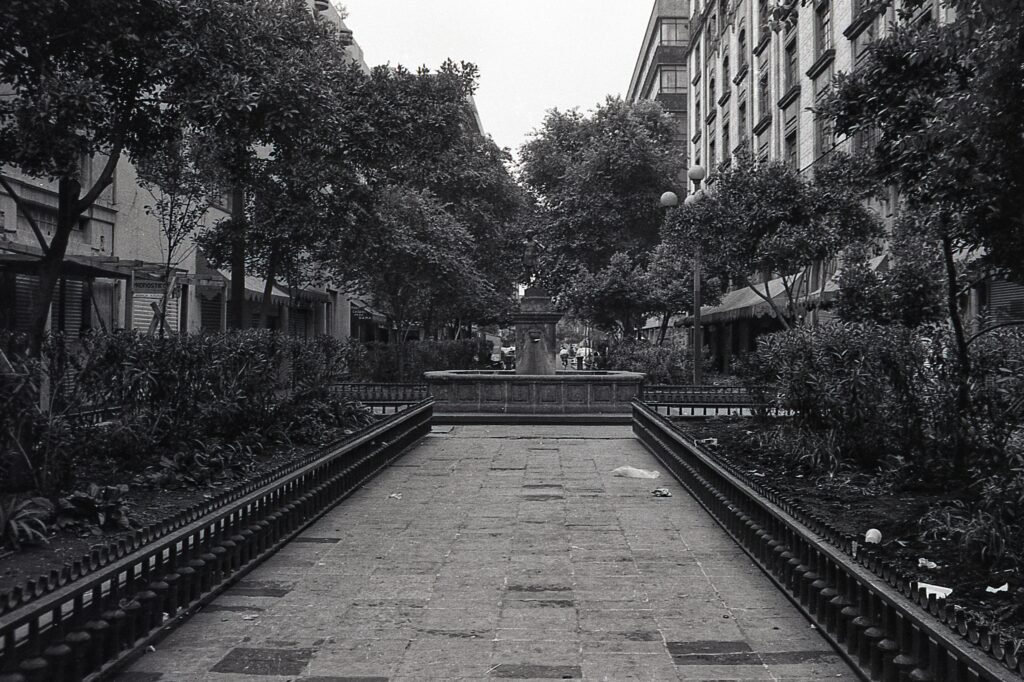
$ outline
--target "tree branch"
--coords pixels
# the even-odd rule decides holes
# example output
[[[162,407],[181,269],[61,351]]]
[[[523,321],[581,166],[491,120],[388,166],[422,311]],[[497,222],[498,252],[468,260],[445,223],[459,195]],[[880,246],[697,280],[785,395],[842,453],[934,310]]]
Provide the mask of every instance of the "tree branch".
[[[123,140],[119,138],[115,143],[97,180],[89,191],[79,199],[75,207],[76,212],[80,214],[89,209],[98,198],[101,193],[111,184],[114,171],[118,162],[123,149]]]
[[[37,223],[31,213],[27,204],[17,195],[8,181],[1,173],[0,175],[0,183],[8,195],[12,197],[19,212],[25,216],[42,250],[44,255],[49,254],[49,247]]]
[[[743,281],[756,295],[766,302],[782,323],[785,329],[789,330],[791,326],[788,321],[778,308],[770,295],[770,291],[767,279],[765,283],[765,293],[760,292],[755,285],[751,283],[747,277],[743,277]]]

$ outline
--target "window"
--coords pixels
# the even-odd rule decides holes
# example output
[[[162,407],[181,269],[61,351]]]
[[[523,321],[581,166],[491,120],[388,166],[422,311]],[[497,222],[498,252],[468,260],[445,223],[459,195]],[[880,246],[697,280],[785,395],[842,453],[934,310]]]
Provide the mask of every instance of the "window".
[[[831,151],[835,145],[835,139],[834,130],[831,117],[826,116],[816,116],[814,121],[815,129],[815,156],[819,157]]]
[[[713,136],[710,136],[708,147],[708,157],[710,166],[713,170],[717,162],[716,149],[716,145]]]
[[[727,22],[726,18],[728,14],[729,10],[729,4],[728,0],[719,0],[719,14],[721,18],[720,32],[724,33],[726,28]]]
[[[729,55],[723,56],[722,66],[723,93],[728,90],[730,86],[731,74],[730,70]]]
[[[758,115],[762,118],[768,115],[771,110],[770,105],[770,96],[768,70],[763,70],[758,81]]]
[[[731,147],[730,126],[728,121],[724,121],[722,127],[722,153],[723,161],[728,161],[731,153]]]
[[[795,40],[791,40],[785,45],[783,68],[783,75],[784,89],[788,91],[798,83],[798,65],[797,44]]]
[[[759,0],[758,12],[759,30],[759,40],[764,40],[769,34],[770,28],[769,23],[770,19],[769,8],[769,4],[768,0]]]
[[[57,212],[53,209],[37,207],[31,207],[28,211],[38,227],[44,234],[51,235],[55,233],[57,225]],[[31,228],[27,218],[23,218],[19,215],[19,221],[27,231]]]
[[[737,46],[738,56],[738,71],[741,71],[747,64],[747,45],[746,30],[742,29],[739,33]]]
[[[816,10],[815,21],[815,44],[816,54],[820,55],[825,51],[833,48],[831,4],[829,0],[822,0],[819,4]]]
[[[739,135],[742,139],[747,133],[748,125],[747,104],[745,100],[739,103],[738,108],[738,123]]]
[[[701,119],[701,103],[698,97],[694,102],[695,120],[699,130],[699,126]]]
[[[677,94],[686,93],[687,85],[685,78],[685,69],[681,66],[661,66],[659,69],[659,89],[660,93]]]
[[[686,33],[684,20],[678,19],[662,19],[660,27],[660,44],[667,46],[680,46],[685,45],[685,41]]]
[[[784,160],[786,164],[795,170],[799,170],[798,145],[796,128],[787,133],[784,140]]]
[[[714,103],[717,101],[716,94],[716,83],[714,78],[710,78],[708,84],[709,112],[713,110]]]
[[[718,22],[717,14],[713,13],[709,16],[708,25],[708,35],[713,36],[717,34]]]
[[[869,46],[877,38],[878,26],[878,19],[876,18],[870,22],[856,38],[854,43],[855,59],[855,64],[860,64],[867,55]]]

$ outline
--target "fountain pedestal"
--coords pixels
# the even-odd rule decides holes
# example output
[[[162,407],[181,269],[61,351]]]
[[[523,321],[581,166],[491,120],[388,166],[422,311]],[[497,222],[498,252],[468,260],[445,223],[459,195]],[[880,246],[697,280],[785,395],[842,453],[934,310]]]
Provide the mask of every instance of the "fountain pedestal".
[[[435,402],[435,418],[457,419],[458,415],[478,417],[487,423],[487,415],[501,415],[518,423],[543,423],[540,419],[571,415],[612,415],[629,417],[632,400],[640,395],[644,375],[640,373],[611,371],[568,372],[556,370],[556,344],[555,327],[562,314],[552,310],[550,297],[541,288],[529,287],[520,302],[520,311],[514,317],[516,332],[516,371],[454,370],[425,372],[425,378]]]
[[[556,371],[556,359],[558,350],[556,346],[556,325],[563,315],[553,310],[550,297],[544,290],[536,287],[528,287],[520,301],[520,312],[514,315],[516,347],[516,375],[554,375]]]

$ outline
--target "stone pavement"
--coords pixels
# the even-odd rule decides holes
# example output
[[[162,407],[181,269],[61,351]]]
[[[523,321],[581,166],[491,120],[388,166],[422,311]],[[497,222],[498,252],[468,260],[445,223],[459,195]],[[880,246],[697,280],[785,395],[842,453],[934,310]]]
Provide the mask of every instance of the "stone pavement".
[[[560,679],[631,680],[856,680],[855,675],[701,508],[664,471],[657,481],[613,477],[609,472],[621,465],[662,470],[626,427],[578,426],[439,426],[409,453],[171,635],[116,680],[136,682],[307,680],[320,682],[426,680]],[[655,487],[671,490],[670,499],[652,496]]]

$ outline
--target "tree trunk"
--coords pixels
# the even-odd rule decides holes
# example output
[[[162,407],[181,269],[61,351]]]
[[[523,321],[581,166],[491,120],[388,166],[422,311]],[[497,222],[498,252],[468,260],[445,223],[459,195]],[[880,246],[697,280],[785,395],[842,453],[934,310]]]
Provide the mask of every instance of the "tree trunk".
[[[657,345],[660,347],[664,343],[672,314],[669,312],[663,313]]]
[[[228,326],[232,329],[243,329],[247,327],[245,316],[245,263],[246,247],[244,193],[240,185],[236,185],[232,190],[232,238],[230,264],[231,269],[230,295],[228,321]]]
[[[270,315],[273,308],[272,294],[276,278],[277,260],[277,248],[273,247],[269,256],[267,270],[260,315],[260,327],[267,328]]]
[[[954,475],[959,478],[966,474],[966,448],[968,444],[965,429],[965,424],[971,409],[970,394],[970,383],[971,364],[967,339],[962,320],[959,313],[958,298],[957,273],[953,255],[952,239],[944,235],[941,239],[947,279],[947,307],[957,346],[957,424],[955,436],[954,467]]]
[[[81,214],[77,206],[81,189],[80,183],[74,179],[63,177],[58,182],[58,213],[56,231],[40,264],[38,286],[31,314],[30,341],[30,353],[36,357],[40,355],[50,314],[50,310],[55,288],[62,275],[62,265],[71,233]]]
[[[744,283],[759,297],[766,302],[782,324],[785,331],[791,330],[792,326],[787,318],[779,309],[770,295],[770,289],[768,285],[768,281],[765,282],[765,294],[759,291],[754,284],[750,283],[749,279],[744,278]]]

